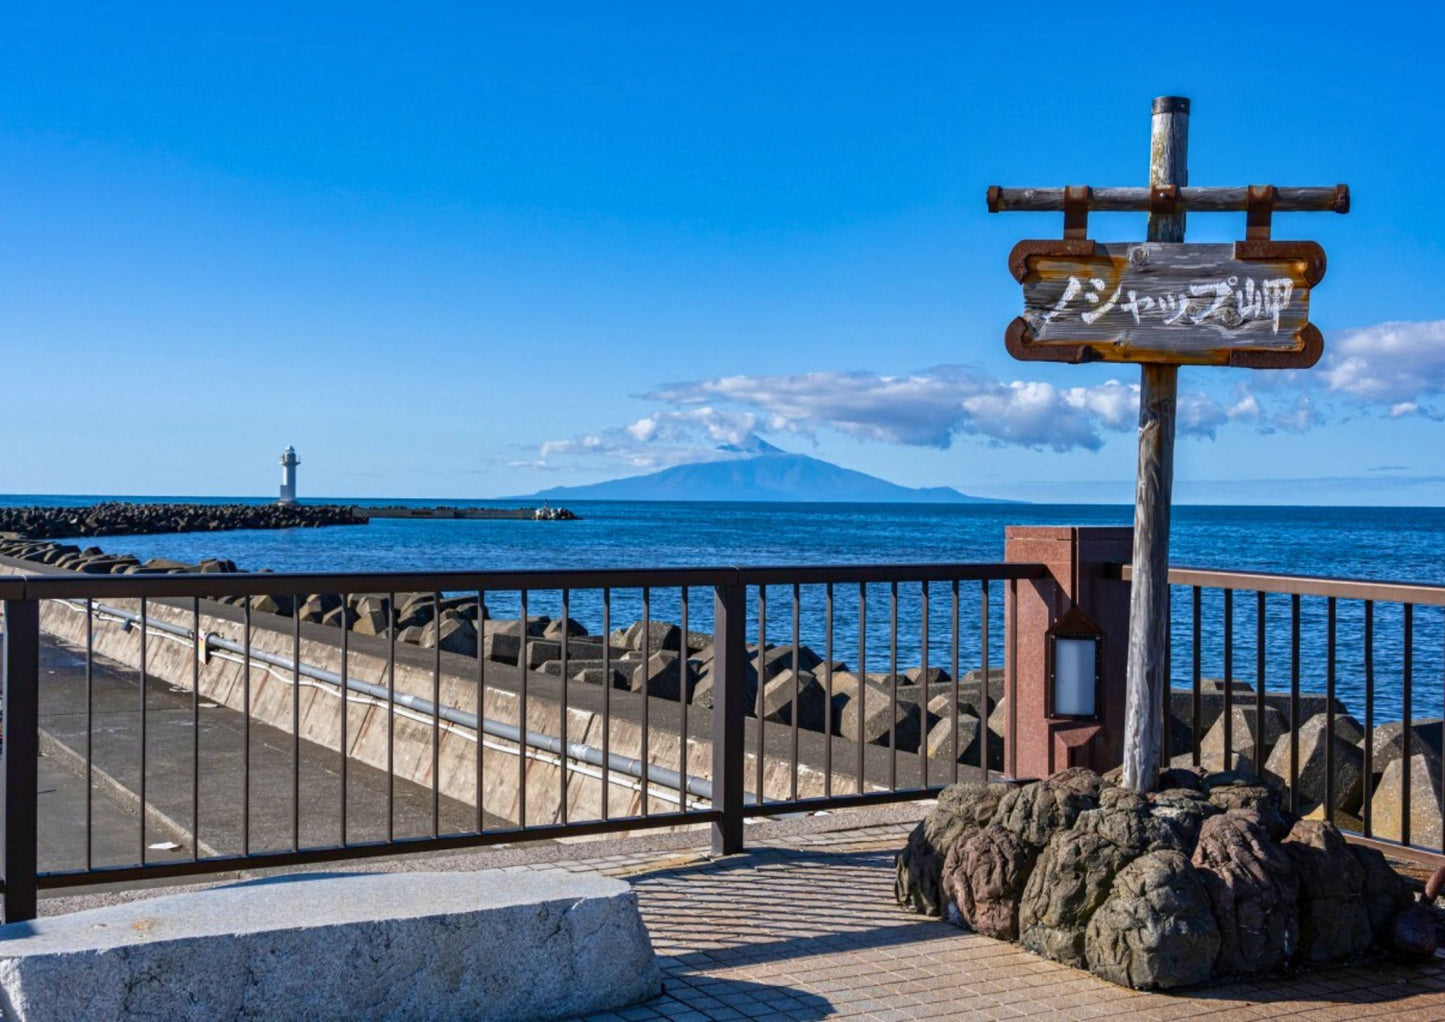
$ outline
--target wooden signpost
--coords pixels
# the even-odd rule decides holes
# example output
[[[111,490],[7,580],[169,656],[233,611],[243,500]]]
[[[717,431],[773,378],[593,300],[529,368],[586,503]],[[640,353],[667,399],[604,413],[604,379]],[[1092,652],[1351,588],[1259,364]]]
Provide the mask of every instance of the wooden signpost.
[[[1190,188],[1187,181],[1188,98],[1163,96],[1153,103],[1149,187],[1142,188],[988,189],[989,211],[1063,211],[1063,239],[1019,241],[1009,258],[1010,270],[1023,287],[1024,311],[1006,330],[1006,348],[1017,359],[1075,363],[1100,361],[1141,364],[1140,416],[1123,757],[1123,785],[1142,792],[1154,788],[1159,770],[1164,695],[1168,688],[1167,631],[1169,610],[1168,549],[1178,366],[1185,365],[1305,369],[1318,361],[1323,349],[1321,334],[1308,320],[1310,290],[1324,277],[1325,255],[1314,242],[1276,242],[1270,237],[1274,211],[1349,211],[1349,191],[1344,185],[1322,188]],[[1098,243],[1087,238],[1089,211],[1148,211],[1147,239],[1137,244]],[[1245,239],[1231,244],[1184,244],[1187,212],[1246,212]]]

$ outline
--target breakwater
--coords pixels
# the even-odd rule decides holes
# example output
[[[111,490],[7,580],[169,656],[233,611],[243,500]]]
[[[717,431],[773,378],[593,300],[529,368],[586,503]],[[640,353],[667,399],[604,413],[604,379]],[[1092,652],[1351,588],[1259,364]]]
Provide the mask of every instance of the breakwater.
[[[0,533],[9,532],[26,539],[222,531],[246,529],[277,529],[366,524],[368,518],[362,509],[341,505],[309,504],[222,504],[106,502],[80,507],[39,506],[23,507],[0,507]]]
[[[578,516],[569,509],[544,507],[501,508],[448,506],[420,507],[404,505],[388,506],[356,506],[352,509],[358,516],[376,519],[387,518],[433,520],[463,519],[510,520],[576,520]]]

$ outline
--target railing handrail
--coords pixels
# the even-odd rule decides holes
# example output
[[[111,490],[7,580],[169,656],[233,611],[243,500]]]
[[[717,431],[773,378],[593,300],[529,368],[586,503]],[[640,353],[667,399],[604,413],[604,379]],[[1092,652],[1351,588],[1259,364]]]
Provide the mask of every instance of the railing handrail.
[[[1254,571],[1225,570],[1180,566],[1169,569],[1170,584],[1207,588],[1326,597],[1437,606],[1445,606],[1445,585],[1407,582],[1392,582],[1353,578],[1343,578]],[[1130,581],[1132,574],[1130,565],[1118,565],[1120,580]]]
[[[137,598],[290,595],[338,592],[368,594],[445,591],[504,591],[697,586],[822,584],[1031,579],[1045,577],[1049,571],[1043,564],[992,562],[942,563],[586,569],[553,569],[415,572],[206,572],[103,575],[68,571],[52,574],[28,573],[0,578],[0,599]]]

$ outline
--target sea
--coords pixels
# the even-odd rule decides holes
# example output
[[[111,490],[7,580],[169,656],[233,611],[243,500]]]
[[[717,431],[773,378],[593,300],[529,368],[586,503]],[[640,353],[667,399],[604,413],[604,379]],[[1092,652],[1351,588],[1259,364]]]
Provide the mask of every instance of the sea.
[[[576,521],[376,519],[364,526],[109,537],[74,541],[116,552],[188,561],[223,556],[250,570],[343,572],[1001,562],[1007,525],[1129,525],[1133,508],[1121,505],[576,502]],[[1172,565],[1445,585],[1445,508],[1249,506],[1180,506],[1173,508]],[[861,601],[857,585],[835,585],[833,626],[829,635],[822,586],[799,589],[798,641],[870,673],[917,665],[923,658],[924,591],[921,583],[869,585]],[[954,647],[954,595],[948,583],[932,583],[927,592],[928,662],[949,669],[969,670],[982,664],[983,587],[972,581],[958,587],[958,647]],[[1413,608],[1409,663],[1412,716],[1445,717],[1445,607]],[[1374,607],[1375,720],[1398,719],[1403,711],[1406,669],[1405,610],[1396,603]],[[1362,717],[1365,670],[1362,603],[1343,599],[1336,604],[1335,691],[1350,711]],[[1308,596],[1301,601],[1301,689],[1324,692],[1329,682],[1328,600]],[[1288,691],[1291,679],[1291,600],[1274,594],[1265,602],[1265,683],[1268,690]],[[793,642],[792,586],[770,586],[761,609],[756,590],[749,598],[749,636],[773,643]],[[1232,677],[1253,684],[1259,665],[1255,594],[1238,592],[1233,598]],[[1222,592],[1207,589],[1202,596],[1200,672],[1208,680],[1226,675]],[[1188,687],[1193,677],[1192,593],[1176,586],[1173,599],[1171,665],[1175,686]],[[994,582],[988,593],[990,666],[1002,664],[1005,583]],[[604,626],[600,592],[568,593],[568,612],[594,634]],[[82,505],[104,500],[157,501],[155,497],[13,495],[0,498],[4,505]],[[610,594],[607,624],[615,629],[641,617],[643,593],[621,590]],[[515,507],[514,501],[336,499],[316,502],[368,505]],[[678,621],[683,594],[667,588],[646,594],[652,619]],[[711,593],[688,593],[688,624],[694,631],[711,629]],[[562,593],[529,592],[527,613],[560,616]],[[518,613],[518,593],[486,593],[487,606],[495,617]],[[268,502],[260,498],[167,498],[200,503]]]

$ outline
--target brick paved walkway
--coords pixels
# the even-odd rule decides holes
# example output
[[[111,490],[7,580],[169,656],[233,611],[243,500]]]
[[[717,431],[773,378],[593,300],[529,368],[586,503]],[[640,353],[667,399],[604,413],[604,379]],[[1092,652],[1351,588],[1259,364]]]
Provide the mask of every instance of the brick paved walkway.
[[[645,863],[634,857],[560,864],[569,869],[595,869],[633,881],[666,976],[666,994],[645,1005],[594,1017],[594,1021],[625,1019],[723,1020],[728,1019],[1097,1019],[1267,1019],[1271,1018],[1445,1020],[1445,960],[1418,969],[1384,965],[1326,971],[1175,995],[1143,994],[1123,989],[1003,943],[897,910],[892,899],[892,857],[909,828],[894,826],[800,838],[718,862],[687,853]]]

